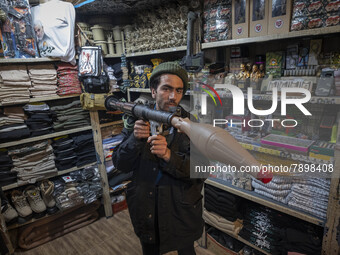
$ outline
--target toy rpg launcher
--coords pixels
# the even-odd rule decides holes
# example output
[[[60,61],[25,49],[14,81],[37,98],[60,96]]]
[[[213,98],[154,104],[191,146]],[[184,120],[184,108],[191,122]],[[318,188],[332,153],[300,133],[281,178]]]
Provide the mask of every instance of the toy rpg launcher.
[[[242,166],[257,166],[260,170],[260,165],[254,157],[246,150],[224,129],[206,124],[193,122],[186,118],[184,119],[178,116],[177,113],[165,112],[151,109],[147,106],[142,104],[129,103],[125,103],[118,100],[112,96],[108,96],[105,102],[106,109],[111,110],[119,110],[136,118],[147,120],[159,123],[163,123],[176,128],[181,132],[187,135],[194,146],[205,156],[209,159],[236,166],[238,170]],[[269,182],[272,178],[272,174],[263,172],[261,169],[258,173],[248,173],[265,183]]]

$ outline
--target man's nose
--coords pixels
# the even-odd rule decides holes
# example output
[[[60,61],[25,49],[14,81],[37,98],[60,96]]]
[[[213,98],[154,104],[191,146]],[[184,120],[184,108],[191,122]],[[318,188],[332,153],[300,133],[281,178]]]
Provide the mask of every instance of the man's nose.
[[[176,99],[177,95],[176,91],[175,90],[171,92],[170,91],[169,99],[174,99],[172,100]]]

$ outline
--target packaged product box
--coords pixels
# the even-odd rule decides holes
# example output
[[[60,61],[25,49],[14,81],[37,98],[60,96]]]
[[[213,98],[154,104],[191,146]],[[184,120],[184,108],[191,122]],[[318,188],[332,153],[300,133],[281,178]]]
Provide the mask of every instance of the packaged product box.
[[[249,9],[250,1],[248,0],[233,0],[232,3],[232,11],[233,15],[232,20],[232,38],[234,39],[245,38],[249,37]]]
[[[267,52],[266,55],[266,74],[269,75],[273,75],[274,78],[279,77],[281,77],[282,71],[284,67],[284,52],[280,52],[282,51],[278,52]]]
[[[269,1],[268,30],[268,34],[275,34],[288,33],[290,28],[290,21],[292,5],[292,0],[271,0]]]
[[[268,31],[268,18],[269,1],[261,0],[254,0],[250,1],[250,29],[249,27],[250,33],[250,37],[262,36],[267,35]]]

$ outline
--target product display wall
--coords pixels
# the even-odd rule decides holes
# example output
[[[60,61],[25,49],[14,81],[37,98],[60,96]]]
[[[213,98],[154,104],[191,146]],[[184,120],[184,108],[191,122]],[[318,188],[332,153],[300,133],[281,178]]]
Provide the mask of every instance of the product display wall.
[[[95,1],[94,5],[87,5],[77,10],[79,16],[77,21],[83,32],[75,32],[79,35],[87,34],[89,40],[102,47],[105,61],[109,66],[110,88],[131,87],[124,96],[128,99],[149,91],[146,81],[153,67],[168,59],[180,59],[185,55],[186,21],[185,13],[189,10],[201,11],[202,27],[201,46],[207,53],[223,46],[225,57],[218,56],[199,73],[194,75],[195,87],[200,88],[204,84],[212,86],[222,83],[238,87],[247,96],[247,89],[252,88],[255,109],[270,109],[272,101],[272,91],[275,87],[280,95],[283,88],[306,88],[312,96],[306,107],[313,115],[307,117],[294,107],[288,107],[286,119],[294,119],[298,123],[295,128],[285,127],[281,121],[274,121],[272,127],[265,119],[282,119],[281,107],[268,116],[259,116],[250,112],[247,107],[243,117],[232,115],[232,94],[226,90],[217,90],[223,104],[218,110],[208,108],[209,116],[202,115],[194,105],[192,113],[197,115],[201,121],[211,124],[213,118],[221,118],[238,122],[260,119],[265,123],[260,127],[233,125],[222,125],[262,164],[283,165],[301,164],[305,167],[325,165],[327,170],[335,166],[333,175],[305,175],[303,179],[296,175],[291,178],[281,175],[276,177],[268,184],[263,184],[249,177],[223,173],[213,173],[206,182],[204,218],[207,224],[220,230],[209,229],[207,239],[208,249],[213,249],[212,243],[217,242],[230,249],[274,254],[280,250],[319,254],[321,249],[327,253],[335,244],[335,239],[328,233],[338,225],[333,219],[338,219],[339,204],[334,197],[335,191],[339,184],[339,176],[334,176],[338,168],[338,156],[339,90],[339,9],[337,2],[316,4],[298,1],[286,1],[285,5],[275,1],[207,1],[201,5],[191,1],[164,3],[164,8],[151,8],[147,15],[131,15],[135,9],[141,10],[148,4],[153,7],[154,3],[143,1],[127,1],[117,8],[104,1]],[[57,62],[57,67],[46,63],[32,64],[14,59],[12,65],[0,65],[0,101],[2,114],[0,118],[1,155],[1,183],[5,190],[16,189],[28,180],[35,182],[50,176],[60,175],[80,169],[86,164],[96,162],[95,151],[102,151],[97,145],[93,146],[92,134],[83,134],[78,132],[91,129],[87,111],[81,110],[79,101],[59,100],[59,96],[71,97],[82,92],[77,76],[77,67],[64,63]],[[135,17],[138,22],[99,19],[95,5],[100,4],[108,13],[113,12]],[[59,191],[58,205],[69,203],[63,199],[69,195],[77,200],[78,189]],[[116,142],[110,138],[103,143],[106,152],[101,156],[109,158]],[[306,226],[308,234],[297,243],[290,239],[294,235],[302,236],[301,230],[293,227]],[[18,151],[23,140],[21,147],[39,148],[29,154]],[[24,164],[32,172],[10,171]],[[10,195],[6,194],[2,204],[12,204]],[[94,38],[95,32],[102,28],[103,38]],[[9,38],[2,26],[2,44]],[[111,164],[102,167],[105,174],[107,169],[116,173]],[[235,202],[230,204],[223,202],[224,195]],[[280,219],[293,215],[291,220],[277,221],[273,215]],[[272,234],[275,228],[285,229],[278,235]],[[93,191],[99,191],[99,182],[93,185]],[[88,184],[80,184],[80,189],[88,190]],[[120,53],[126,53],[127,59],[120,59]],[[244,9],[235,16],[235,8]],[[35,158],[35,165],[30,164],[29,158]],[[177,15],[179,24],[170,18]],[[99,118],[92,128],[99,127]],[[325,237],[319,234],[327,229]],[[231,236],[239,241],[230,241]],[[15,23],[21,23],[14,19],[9,19]],[[86,39],[77,44],[84,45]],[[117,184],[115,175],[112,183]],[[5,58],[11,58],[7,51]],[[46,101],[54,98],[59,101]],[[33,104],[38,101],[46,104]],[[298,94],[290,98],[299,98]],[[316,242],[310,243],[310,237]],[[19,191],[24,191],[25,185]]]

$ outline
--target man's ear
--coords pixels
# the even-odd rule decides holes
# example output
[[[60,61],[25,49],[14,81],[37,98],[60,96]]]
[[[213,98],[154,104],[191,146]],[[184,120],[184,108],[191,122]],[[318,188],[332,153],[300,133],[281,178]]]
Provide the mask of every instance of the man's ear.
[[[153,87],[151,90],[152,98],[154,98],[155,100],[156,96],[156,91]]]

